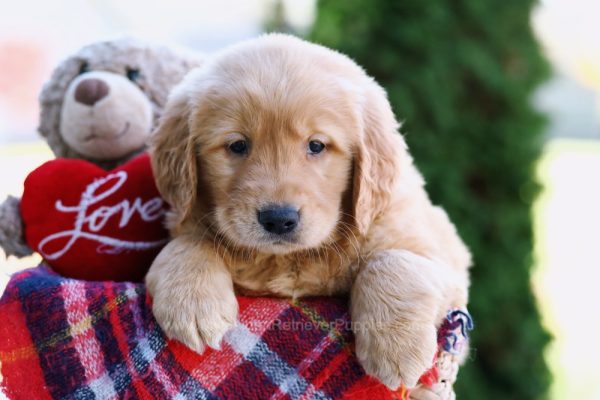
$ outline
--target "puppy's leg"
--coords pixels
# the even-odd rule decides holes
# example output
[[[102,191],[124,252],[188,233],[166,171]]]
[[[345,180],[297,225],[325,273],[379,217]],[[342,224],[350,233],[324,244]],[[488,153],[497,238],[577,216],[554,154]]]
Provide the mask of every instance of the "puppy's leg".
[[[356,340],[356,353],[366,372],[382,381],[387,386],[396,390],[402,383],[409,387],[414,387],[423,373],[431,367],[437,348],[437,328],[449,308],[465,306],[467,282],[449,267],[439,262],[435,262],[406,250],[386,250],[374,254],[360,271],[353,286],[351,296],[351,312]]]
[[[238,306],[234,293],[231,276],[223,262],[215,253],[211,244],[198,242],[183,236],[175,239],[165,246],[153,263],[146,277],[146,285],[153,298],[153,313],[158,323],[169,338],[176,339],[198,352],[202,353],[206,345],[218,349],[223,336],[228,329],[233,326],[237,318]]]

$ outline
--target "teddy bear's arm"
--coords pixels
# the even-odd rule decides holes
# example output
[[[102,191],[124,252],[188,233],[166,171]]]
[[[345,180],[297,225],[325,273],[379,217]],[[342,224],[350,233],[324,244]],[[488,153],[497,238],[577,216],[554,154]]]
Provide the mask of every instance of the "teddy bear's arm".
[[[0,205],[0,246],[8,256],[13,255],[17,257],[24,257],[33,253],[25,241],[24,226],[20,210],[20,200],[12,196],[8,196],[6,200]]]

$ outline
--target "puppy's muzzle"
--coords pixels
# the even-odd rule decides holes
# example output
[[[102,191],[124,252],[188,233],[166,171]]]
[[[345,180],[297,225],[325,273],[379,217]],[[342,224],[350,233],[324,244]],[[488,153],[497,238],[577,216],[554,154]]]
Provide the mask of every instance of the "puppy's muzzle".
[[[295,230],[298,225],[300,218],[298,210],[289,206],[274,205],[270,205],[258,211],[257,216],[259,222],[267,232],[278,235],[281,235],[289,233]]]

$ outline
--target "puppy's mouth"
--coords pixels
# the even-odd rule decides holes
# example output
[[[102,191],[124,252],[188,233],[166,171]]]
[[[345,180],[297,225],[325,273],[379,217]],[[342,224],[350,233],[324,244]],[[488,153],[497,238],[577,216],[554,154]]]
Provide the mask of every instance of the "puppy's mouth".
[[[303,247],[287,242],[279,241],[281,242],[274,242],[255,247],[264,254],[279,255],[283,255],[292,253],[303,250]]]
[[[305,249],[305,247],[297,234],[288,235],[271,235],[267,234],[254,245],[264,253],[282,254],[291,253]]]
[[[129,130],[131,125],[129,121],[127,121],[124,126],[122,130],[117,133],[117,134],[109,136],[110,135],[99,134],[95,132],[94,127],[91,128],[91,133],[83,138],[83,142],[89,142],[97,140],[111,141],[118,140],[127,134]]]
[[[290,253],[304,249],[305,248],[296,234],[288,236],[284,235],[280,235],[260,234],[259,237],[254,236],[253,240],[248,240],[246,236],[242,237],[238,236],[236,242],[242,246],[247,248],[254,249],[266,254],[283,254]]]
[[[297,245],[298,241],[294,238],[285,238],[287,239],[279,238],[275,238],[266,242],[269,244],[281,246],[288,245]]]

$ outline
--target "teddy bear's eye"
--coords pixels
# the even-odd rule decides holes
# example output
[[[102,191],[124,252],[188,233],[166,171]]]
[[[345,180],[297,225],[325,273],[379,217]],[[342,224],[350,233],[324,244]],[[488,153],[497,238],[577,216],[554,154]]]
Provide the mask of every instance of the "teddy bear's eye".
[[[126,72],[126,75],[128,79],[134,82],[139,78],[140,74],[140,73],[139,69],[132,68],[128,68]]]
[[[90,71],[90,68],[88,63],[87,62],[83,62],[80,67],[79,72],[80,75],[86,73]]]

